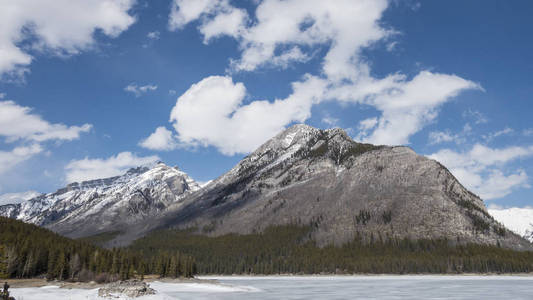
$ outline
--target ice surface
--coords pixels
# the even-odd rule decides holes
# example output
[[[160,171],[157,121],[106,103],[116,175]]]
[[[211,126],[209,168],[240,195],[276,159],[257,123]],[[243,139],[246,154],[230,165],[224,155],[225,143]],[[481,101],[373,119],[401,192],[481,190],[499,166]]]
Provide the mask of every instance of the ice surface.
[[[257,299],[261,300],[272,299],[532,299],[533,291],[533,277],[529,276],[448,276],[434,275],[412,276],[383,276],[287,276],[249,277],[240,276],[214,277],[203,277],[207,279],[217,279],[221,284],[199,283],[170,283],[154,282],[150,284],[159,294],[137,298],[139,300],[201,299]],[[97,297],[97,290],[63,289],[56,287],[47,287],[43,288],[30,288],[12,289],[12,294],[18,300],[65,299],[78,300],[85,299],[94,300],[103,299]]]

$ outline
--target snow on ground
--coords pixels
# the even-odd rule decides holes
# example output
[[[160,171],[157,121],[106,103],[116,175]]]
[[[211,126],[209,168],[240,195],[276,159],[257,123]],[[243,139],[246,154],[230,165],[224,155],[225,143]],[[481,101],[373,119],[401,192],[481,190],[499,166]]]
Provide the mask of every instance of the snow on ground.
[[[45,286],[47,287],[21,288],[14,288],[10,289],[10,294],[18,300],[64,300],[97,300],[110,299],[98,297],[98,289],[72,289],[60,288],[57,286]],[[135,298],[137,300],[174,300],[177,298],[172,298],[163,294],[155,294],[157,295],[152,295]],[[127,297],[118,297],[116,298],[110,298],[117,300],[131,299]]]
[[[238,286],[232,285],[224,284],[196,283],[185,283],[173,284],[158,282],[157,281],[150,283],[150,286],[159,292],[165,293],[174,292],[215,292],[219,293],[228,292],[257,292],[261,290],[250,286]]]
[[[225,284],[197,283],[173,283],[153,282],[149,285],[157,291],[157,295],[151,295],[135,298],[135,300],[174,300],[179,299],[179,293],[194,293],[198,292],[207,293],[250,292],[261,291],[255,288],[244,286],[234,286]],[[72,289],[60,288],[57,286],[48,286],[44,287],[20,288],[10,288],[11,296],[18,300],[72,300],[100,300],[107,299],[124,300],[131,299],[127,297],[107,298],[98,297],[98,289]]]

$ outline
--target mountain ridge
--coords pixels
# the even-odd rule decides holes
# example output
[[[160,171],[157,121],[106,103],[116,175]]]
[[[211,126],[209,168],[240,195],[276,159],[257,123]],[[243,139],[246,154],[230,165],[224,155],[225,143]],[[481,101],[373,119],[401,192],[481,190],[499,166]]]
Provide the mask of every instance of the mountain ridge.
[[[133,221],[143,220],[164,209],[174,201],[178,201],[186,194],[197,190],[201,187],[185,173],[176,168],[169,167],[162,163],[157,163],[150,167],[146,166],[129,169],[124,175],[107,178],[71,183],[55,192],[42,195],[19,204],[0,206],[0,215],[13,218],[45,227],[70,237],[78,237],[107,231],[110,228],[120,229]]]
[[[463,243],[477,243],[502,246],[520,250],[531,249],[532,245],[496,222],[488,212],[482,200],[462,186],[446,168],[436,161],[417,154],[407,146],[378,146],[354,142],[343,129],[317,129],[307,125],[299,124],[288,128],[263,144],[226,173],[200,188],[184,173],[172,173],[182,188],[173,190],[165,181],[158,181],[159,185],[164,187],[162,193],[151,194],[151,201],[136,191],[127,201],[140,204],[131,211],[119,209],[117,214],[103,213],[94,218],[87,214],[90,208],[76,210],[76,216],[63,215],[59,218],[50,217],[40,224],[69,237],[80,237],[104,232],[106,228],[125,229],[107,245],[126,245],[156,229],[173,228],[196,228],[196,233],[217,236],[230,233],[245,234],[262,231],[271,226],[294,224],[311,225],[315,227],[310,237],[320,245],[344,244],[360,234],[391,239],[448,239]],[[71,190],[84,185],[88,190],[97,189],[99,183],[91,183],[69,185]],[[153,199],[167,194],[171,199],[163,202],[162,206],[151,209],[159,203]],[[150,169],[143,170],[138,177],[145,176],[150,183]],[[110,222],[109,218],[129,217],[119,222]],[[156,169],[171,169],[163,164],[157,164]],[[153,191],[154,186],[145,186],[147,192]],[[0,215],[4,215],[5,208],[0,207]],[[87,194],[85,203],[92,203]],[[86,218],[80,218],[80,213],[85,213]],[[47,216],[46,209],[40,216]]]

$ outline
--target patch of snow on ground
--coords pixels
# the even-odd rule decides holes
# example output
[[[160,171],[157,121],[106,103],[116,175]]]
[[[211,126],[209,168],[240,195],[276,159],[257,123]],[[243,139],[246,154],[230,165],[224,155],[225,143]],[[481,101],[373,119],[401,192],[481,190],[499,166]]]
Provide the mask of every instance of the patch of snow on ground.
[[[162,293],[187,292],[237,292],[257,292],[261,290],[250,286],[238,286],[232,285],[224,284],[196,283],[179,283],[179,284],[156,282],[158,281],[150,283],[149,285],[157,291]]]
[[[173,283],[153,282],[149,285],[156,290],[158,294],[134,298],[136,300],[172,300],[179,299],[180,293],[217,293],[256,292],[261,290],[256,288],[245,286],[235,286],[227,284],[195,283]],[[47,286],[43,287],[21,288],[10,288],[11,296],[18,300],[41,300],[45,299],[52,300],[101,300],[105,299],[126,300],[131,298],[125,297],[103,298],[98,296],[98,289],[64,289],[57,286]]]

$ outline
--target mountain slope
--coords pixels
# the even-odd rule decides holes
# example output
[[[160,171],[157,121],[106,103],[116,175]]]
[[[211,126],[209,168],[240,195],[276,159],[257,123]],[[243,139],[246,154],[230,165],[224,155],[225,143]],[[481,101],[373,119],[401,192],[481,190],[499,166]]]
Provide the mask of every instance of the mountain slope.
[[[447,238],[456,241],[500,245],[516,249],[529,249],[531,245],[493,220],[487,211],[481,199],[464,188],[445,167],[435,161],[419,155],[407,147],[387,147],[356,143],[342,129],[320,130],[304,125],[295,125],[276,136],[244,159],[231,170],[177,205],[172,205],[155,227],[197,228],[199,232],[213,236],[229,233],[246,233],[260,232],[271,225],[296,224],[312,224],[316,227],[311,236],[321,245],[346,243],[359,233],[369,237],[427,239]],[[128,243],[133,236],[125,236],[121,242]]]
[[[178,201],[190,193],[199,189],[199,185],[183,172],[175,168],[168,167],[161,162],[152,166],[148,166],[131,169],[124,175],[115,177],[70,184],[66,187],[55,192],[37,197],[20,204],[0,206],[0,216],[9,217],[46,227],[69,237],[80,237],[110,231],[122,231],[132,224],[142,222],[162,212],[170,205]]]
[[[280,225],[313,225],[310,237],[319,245],[344,244],[359,236],[368,241],[376,239],[448,239],[456,243],[478,243],[502,246],[520,250],[531,249],[532,245],[494,220],[485,207],[481,199],[464,188],[450,172],[438,162],[419,155],[407,147],[374,146],[355,142],[341,129],[320,130],[306,125],[294,125],[268,141],[225,174],[201,188],[182,171],[159,164],[151,168],[133,169],[123,176],[70,185],[54,193],[38,197],[22,204],[0,207],[0,214],[41,225],[70,237],[80,237],[109,232],[112,239],[106,246],[126,245],[154,230],[168,228],[194,228],[197,233],[214,236],[230,233],[249,234],[263,231],[268,227]]]

